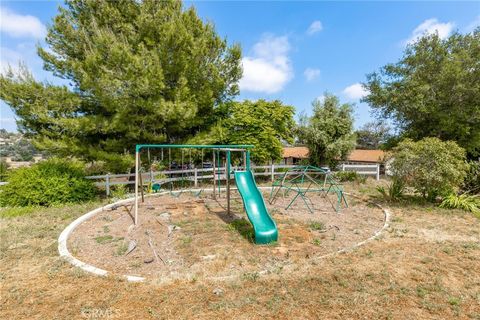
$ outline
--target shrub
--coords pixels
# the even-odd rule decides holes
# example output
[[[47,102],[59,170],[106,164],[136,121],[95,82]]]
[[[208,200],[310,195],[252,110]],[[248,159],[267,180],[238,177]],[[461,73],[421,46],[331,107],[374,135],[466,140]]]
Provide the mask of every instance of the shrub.
[[[480,161],[473,161],[469,162],[469,170],[468,170],[465,178],[461,186],[462,191],[466,193],[480,193]]]
[[[471,212],[480,217],[480,200],[479,196],[475,196],[464,194],[460,195],[452,194],[445,197],[439,207],[445,208],[456,209],[460,209]]]
[[[10,173],[8,179],[8,184],[1,187],[0,192],[0,205],[5,206],[49,206],[62,203],[77,203],[93,199],[97,193],[92,181],[85,179],[85,175],[83,165],[75,161],[62,159],[51,159],[28,167],[17,169]]]
[[[356,182],[363,183],[366,181],[366,177],[357,173],[358,172],[350,171],[339,171],[334,173],[334,176],[338,181],[343,182]]]
[[[0,181],[5,181],[8,175],[8,163],[6,161],[2,160],[0,160]]]
[[[384,199],[391,201],[396,201],[400,200],[403,196],[404,191],[405,187],[403,180],[394,177],[392,181],[388,186],[386,190],[384,186],[377,186],[377,191],[382,195]]]
[[[412,187],[426,199],[430,201],[434,201],[438,195],[447,195],[453,193],[457,189],[464,179],[468,166],[465,161],[465,150],[460,147],[453,141],[442,141],[437,138],[425,138],[417,142],[407,139],[399,143],[397,147],[393,149],[392,157],[391,170],[395,178],[403,181],[406,186]]]
[[[126,185],[122,185],[118,184],[120,185],[115,185],[111,187],[110,196],[111,197],[116,200],[125,199],[128,194],[128,189]]]

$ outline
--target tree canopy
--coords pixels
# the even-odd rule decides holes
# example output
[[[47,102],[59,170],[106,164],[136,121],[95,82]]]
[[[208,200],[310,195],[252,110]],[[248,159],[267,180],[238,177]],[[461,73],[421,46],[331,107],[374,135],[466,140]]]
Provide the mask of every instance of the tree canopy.
[[[246,100],[241,102],[230,102],[223,105],[215,111],[218,122],[207,131],[201,133],[191,140],[190,143],[215,144],[251,144],[255,146],[252,156],[253,161],[259,164],[261,164],[282,159],[283,143],[285,142],[292,143],[295,124],[293,117],[295,110],[293,106],[285,105],[278,100],[270,101],[260,100],[255,101]]]
[[[36,81],[24,67],[18,74],[10,72],[0,77],[0,96],[14,111],[19,119],[18,125],[21,132],[33,137],[37,147],[62,155],[73,155],[89,160],[105,160],[123,169],[131,163],[130,153],[136,143],[171,143],[190,137],[214,123],[213,116],[215,107],[238,94],[238,81],[241,76],[241,51],[238,45],[228,46],[226,41],[217,35],[212,24],[203,22],[197,15],[193,7],[184,10],[180,1],[129,0],[115,1],[74,0],[66,2],[66,7],[61,7],[50,28],[46,40],[48,48],[38,48],[38,53],[44,62],[44,68],[69,83],[62,86]]]
[[[360,129],[355,132],[357,139],[357,143],[356,147],[359,149],[378,149],[382,147],[388,140],[391,136],[391,129],[385,121],[374,121],[364,124]]]
[[[376,72],[368,74],[365,87],[370,93],[362,100],[370,104],[381,118],[392,118],[403,132],[404,136],[417,140],[427,137],[437,137],[443,140],[453,140],[466,150],[470,157],[480,156],[480,27],[471,33],[463,35],[456,33],[443,41],[437,34],[425,36],[407,47],[402,58],[396,63],[388,64]]]
[[[326,93],[324,101],[316,100],[312,103],[313,109],[313,116],[308,118],[307,125],[300,129],[300,133],[301,139],[305,141],[309,149],[310,162],[315,165],[329,165],[334,167],[339,160],[344,160],[354,148],[356,143],[353,131],[353,118],[352,114],[353,110],[351,105],[347,103],[341,104],[339,100],[336,96]]]

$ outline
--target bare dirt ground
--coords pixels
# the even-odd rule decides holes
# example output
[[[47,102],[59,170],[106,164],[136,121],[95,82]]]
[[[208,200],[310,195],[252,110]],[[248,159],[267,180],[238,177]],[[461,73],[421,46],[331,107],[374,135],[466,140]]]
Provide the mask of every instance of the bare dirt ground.
[[[390,205],[394,215],[391,226],[383,236],[354,251],[319,260],[308,260],[294,268],[282,269],[270,274],[247,273],[230,281],[217,281],[195,278],[162,284],[151,281],[134,285],[116,277],[100,278],[84,273],[58,258],[57,241],[59,233],[75,218],[102,204],[90,204],[39,210],[31,215],[12,218],[0,218],[0,318],[7,319],[272,319],[480,319],[480,220],[465,212],[440,209],[431,205]],[[366,197],[371,186],[355,186],[351,188]]]
[[[349,247],[372,236],[375,232],[383,227],[384,215],[381,209],[351,198],[349,208],[344,208],[338,213],[333,210],[329,200],[317,195],[310,195],[310,199],[315,206],[315,211],[310,213],[304,203],[299,198],[290,209],[284,210],[295,194],[280,199],[268,207],[279,229],[279,241],[270,245],[258,246],[253,243],[253,228],[247,220],[240,199],[232,200],[231,213],[227,214],[225,197],[214,201],[209,193],[199,198],[185,192],[177,198],[168,195],[145,198],[139,209],[139,225],[134,227],[132,218],[128,213],[129,207],[121,207],[105,211],[79,226],[68,240],[73,255],[82,261],[120,275],[125,274],[147,277],[158,282],[165,282],[175,279],[222,279],[242,276],[246,274],[276,272],[288,265],[303,264],[307,261]],[[232,192],[233,197],[239,196]]]

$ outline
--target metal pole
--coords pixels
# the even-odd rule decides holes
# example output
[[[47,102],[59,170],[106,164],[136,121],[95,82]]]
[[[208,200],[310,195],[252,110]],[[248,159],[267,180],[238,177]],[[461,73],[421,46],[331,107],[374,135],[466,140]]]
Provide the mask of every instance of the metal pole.
[[[109,173],[107,173],[106,176],[106,193],[107,197],[110,196],[110,188]]]
[[[251,151],[247,150],[246,155],[246,171],[250,171],[250,152]]]
[[[226,155],[226,178],[227,196],[227,214],[230,214],[230,167],[231,155],[231,151],[229,150],[227,150]]]
[[[272,158],[271,165],[271,180],[273,183],[274,179],[274,165],[273,160]]]
[[[217,170],[218,174],[217,178],[218,184],[218,194],[220,198],[221,184],[221,166],[220,151],[217,150],[217,165],[218,169]]]
[[[213,152],[213,197],[215,201],[216,199],[216,184],[215,167],[216,167],[215,160],[216,160],[215,153],[215,149]]]
[[[381,165],[377,164],[376,171],[376,180],[378,181],[380,178],[380,166]]]
[[[138,223],[138,180],[139,154],[138,150],[136,150],[135,159],[135,204],[134,202],[135,209],[134,207],[135,219],[134,224],[137,225]]]
[[[198,185],[197,177],[198,175],[197,169],[195,166],[194,171],[194,187],[196,188]]]
[[[244,149],[243,154],[243,162],[244,170],[247,171],[246,158],[246,154]]]

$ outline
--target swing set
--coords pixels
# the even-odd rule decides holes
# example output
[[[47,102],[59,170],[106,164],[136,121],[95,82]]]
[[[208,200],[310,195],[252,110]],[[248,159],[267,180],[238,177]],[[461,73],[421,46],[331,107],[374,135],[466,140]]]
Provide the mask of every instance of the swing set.
[[[232,153],[237,151],[241,156],[235,155],[234,159],[244,164],[236,168],[246,171],[250,171],[250,150],[255,146],[251,145],[180,145],[158,144],[140,144],[136,145],[135,164],[135,202],[134,204],[135,224],[138,224],[138,220],[139,192],[141,195],[141,201],[144,202],[144,185],[142,176],[149,173],[150,177],[148,187],[148,192],[160,192],[162,189],[169,192],[170,195],[177,198],[185,192],[190,192],[197,198],[206,189],[202,188],[198,188],[197,181],[200,179],[211,179],[213,183],[212,193],[215,200],[221,196],[222,190],[226,190],[227,208],[227,212],[230,212],[230,192],[231,180],[233,172],[232,168]],[[165,167],[169,169],[162,172],[162,176],[155,176],[152,167],[152,150],[160,150],[160,162],[163,166],[167,158],[164,151],[168,150],[168,163]],[[142,150],[146,150],[147,162],[150,170],[146,173],[142,168]],[[205,153],[211,152],[211,162],[205,162]],[[200,160],[200,168],[195,167],[195,160]],[[188,149],[188,158],[189,162],[185,163],[186,157],[184,152]],[[222,187],[221,180],[225,180],[225,187]],[[213,172],[205,177],[204,172]],[[174,153],[180,151],[180,157]],[[180,159],[180,165],[176,162]],[[202,174],[199,178],[198,173]],[[222,169],[222,161],[224,165]]]

